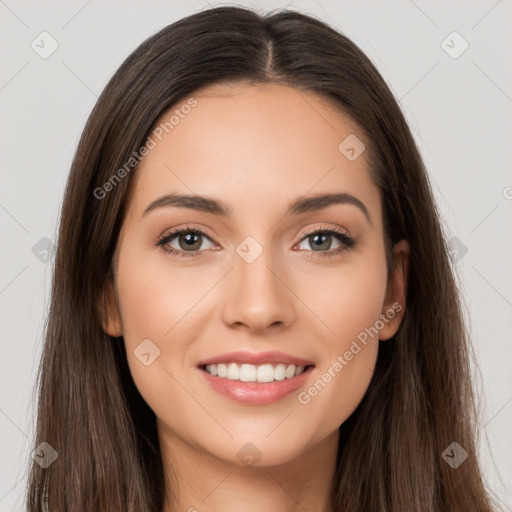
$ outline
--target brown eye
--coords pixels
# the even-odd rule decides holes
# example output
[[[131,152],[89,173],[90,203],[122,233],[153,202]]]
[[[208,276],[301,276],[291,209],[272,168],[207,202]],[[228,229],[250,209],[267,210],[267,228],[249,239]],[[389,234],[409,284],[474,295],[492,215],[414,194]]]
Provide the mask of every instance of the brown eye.
[[[179,249],[187,251],[200,250],[202,243],[202,235],[194,232],[195,233],[182,233],[176,236],[177,238]]]
[[[199,230],[185,227],[171,232],[163,236],[157,243],[157,245],[162,247],[163,250],[171,254],[182,257],[192,257],[199,256],[202,251],[209,248],[203,244],[207,240],[213,243],[205,233]]]

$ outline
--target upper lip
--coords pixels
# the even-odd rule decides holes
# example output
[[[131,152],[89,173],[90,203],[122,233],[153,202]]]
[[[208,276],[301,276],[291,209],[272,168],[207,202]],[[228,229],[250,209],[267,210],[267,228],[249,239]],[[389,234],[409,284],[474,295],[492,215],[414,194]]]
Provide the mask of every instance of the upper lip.
[[[314,365],[313,362],[282,352],[274,351],[255,353],[247,351],[234,351],[203,360],[198,363],[198,366],[202,366],[221,363],[229,363],[234,362],[240,364],[250,364],[254,365],[271,364],[277,364],[281,363],[290,365],[303,366]]]

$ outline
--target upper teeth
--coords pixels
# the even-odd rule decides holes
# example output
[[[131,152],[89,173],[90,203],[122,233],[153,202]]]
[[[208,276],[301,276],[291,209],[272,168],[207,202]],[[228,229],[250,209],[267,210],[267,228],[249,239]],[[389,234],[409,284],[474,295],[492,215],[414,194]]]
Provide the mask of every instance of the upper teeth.
[[[232,363],[224,364],[216,364],[206,365],[206,371],[212,375],[225,378],[232,380],[239,380],[245,382],[271,382],[275,380],[281,380],[288,379],[300,374],[305,370],[305,366],[300,366],[280,364],[275,365],[269,364],[257,365]]]

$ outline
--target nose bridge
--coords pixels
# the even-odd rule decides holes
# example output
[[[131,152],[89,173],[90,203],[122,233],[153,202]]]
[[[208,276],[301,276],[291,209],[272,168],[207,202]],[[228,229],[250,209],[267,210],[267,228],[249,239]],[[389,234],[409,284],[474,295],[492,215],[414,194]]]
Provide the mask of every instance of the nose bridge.
[[[242,323],[254,330],[262,329],[277,322],[287,324],[291,321],[293,313],[292,295],[282,281],[286,282],[286,276],[282,275],[283,267],[277,260],[277,255],[272,252],[269,240],[264,248],[253,236],[247,236],[237,247],[234,256],[234,267],[230,275],[227,287],[226,301],[224,310],[225,320],[228,324]]]

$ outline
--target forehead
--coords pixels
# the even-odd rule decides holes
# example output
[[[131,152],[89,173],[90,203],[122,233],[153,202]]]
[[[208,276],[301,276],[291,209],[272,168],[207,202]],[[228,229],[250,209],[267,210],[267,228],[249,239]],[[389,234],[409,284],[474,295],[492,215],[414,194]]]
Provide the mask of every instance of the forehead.
[[[371,182],[365,151],[356,160],[350,160],[340,149],[340,144],[354,137],[361,140],[364,136],[354,122],[325,99],[311,92],[275,84],[239,85],[234,86],[217,84],[198,91],[174,106],[157,121],[151,137],[155,144],[137,167],[131,207],[141,213],[148,202],[165,193],[181,193],[205,195],[221,198],[234,206],[234,210],[252,205],[258,209],[263,204],[287,204],[298,196],[329,192],[346,192],[356,195],[366,203],[379,203],[378,188]]]

